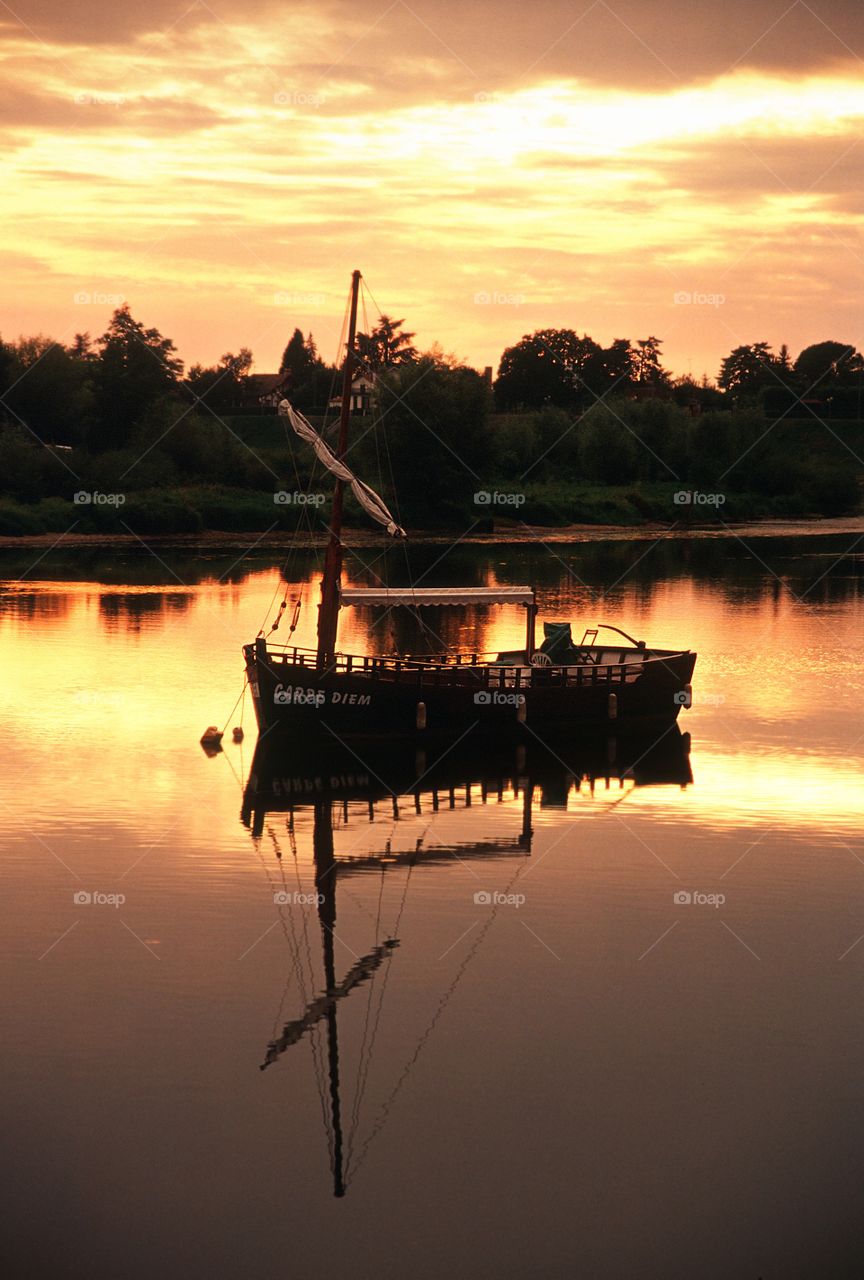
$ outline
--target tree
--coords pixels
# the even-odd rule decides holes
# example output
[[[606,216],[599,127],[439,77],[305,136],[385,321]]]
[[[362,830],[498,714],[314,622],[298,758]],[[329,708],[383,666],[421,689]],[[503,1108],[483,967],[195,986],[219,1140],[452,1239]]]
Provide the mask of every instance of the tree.
[[[70,354],[75,358],[80,360],[89,362],[95,360],[96,356],[91,337],[89,332],[75,334],[72,343],[69,348]]]
[[[723,404],[723,393],[709,381],[708,376],[704,374],[699,382],[689,375],[674,379],[672,383],[672,398],[675,403],[689,410],[691,414],[704,413],[713,409],[720,409]]]
[[[545,329],[525,336],[514,346],[506,349],[502,355],[495,385],[496,404],[503,410],[538,407],[549,404],[566,407],[577,403],[602,349],[587,334],[581,337],[571,329]]]
[[[329,368],[320,357],[311,331],[305,339],[302,330],[296,328],[284,351],[279,372],[290,376],[290,398],[295,407],[305,412],[312,410],[324,411],[335,384],[335,370]]]
[[[90,396],[87,382],[89,371],[87,363],[76,356],[74,348],[68,348],[43,335],[37,335],[3,348],[6,367],[3,404],[12,420],[24,424],[40,439],[47,443],[64,444],[78,443],[83,433],[83,423],[89,408]]]
[[[472,495],[487,486],[481,481],[488,476],[490,444],[487,420],[487,389],[480,373],[465,367],[448,368],[426,355],[416,363],[395,366],[380,377],[380,405],[384,439],[380,443],[391,457],[385,474],[397,476],[398,492],[394,497],[403,521],[421,527],[440,525],[455,516],[466,526],[477,512]],[[373,457],[379,446],[368,444],[362,459],[364,474],[374,479]]]
[[[369,335],[361,333],[357,335],[357,351],[364,365],[372,371],[385,367],[416,363],[419,355],[412,343],[415,333],[402,331],[403,319],[395,320],[382,313],[376,326]]]
[[[305,338],[300,328],[296,328],[283,353],[279,371],[282,374],[290,373],[292,386],[298,386],[306,382],[314,369],[320,362],[312,334]]]
[[[637,382],[644,385],[661,386],[668,386],[671,381],[670,375],[662,366],[660,362],[660,348],[662,344],[661,340],[652,335],[645,339],[637,341],[637,349],[635,353],[635,374]]]
[[[92,442],[98,448],[124,446],[130,439],[135,425],[154,404],[178,390],[184,363],[176,356],[175,344],[154,328],[147,329],[132,317],[127,304],[115,311],[107,330],[98,341],[99,353],[93,371],[97,420]]]
[[[250,349],[241,347],[237,354],[227,353],[222,356],[219,363],[219,367],[227,371],[237,379],[245,378],[250,374],[254,361],[253,355]]]
[[[864,367],[864,361],[854,346],[834,341],[826,341],[806,347],[799,355],[795,362],[794,369],[802,384],[802,388],[805,392],[819,385],[838,381],[859,375]]]
[[[198,364],[189,369],[186,383],[195,396],[202,401],[216,414],[228,413],[236,410],[242,406],[244,397],[244,385],[253,365],[252,351],[244,347],[237,354],[225,353],[215,367],[205,368]]]
[[[774,359],[769,343],[761,342],[735,348],[722,362],[718,383],[721,388],[736,397],[757,396],[763,387],[771,385],[774,381]]]
[[[632,386],[635,380],[637,354],[626,337],[614,340],[609,348],[596,347],[589,355],[582,368],[581,375],[584,383],[598,398],[612,392],[624,395]]]

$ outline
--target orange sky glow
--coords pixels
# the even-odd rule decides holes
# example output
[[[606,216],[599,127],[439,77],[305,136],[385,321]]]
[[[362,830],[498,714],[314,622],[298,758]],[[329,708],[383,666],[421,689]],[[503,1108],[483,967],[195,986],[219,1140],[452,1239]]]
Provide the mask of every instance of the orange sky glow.
[[[864,111],[860,21],[851,2],[726,4],[722,13],[704,3],[541,3],[536,6],[389,3],[255,4],[95,5],[77,16],[53,0],[0,6],[0,120],[4,218],[0,332],[7,339],[40,331],[66,342],[78,331],[102,332],[119,300],[128,301],[136,318],[172,337],[186,362],[215,363],[224,351],[251,346],[258,372],[273,369],[294,326],[313,332],[323,357],[335,360],[350,270],[361,268],[376,306],[406,321],[421,348],[437,343],[477,366],[497,365],[502,349],[538,327],[570,326],[602,342],[657,334],[673,372],[716,375],[721,357],[741,342],[788,343],[793,352],[826,337],[863,345],[858,297],[864,253],[861,158]]]

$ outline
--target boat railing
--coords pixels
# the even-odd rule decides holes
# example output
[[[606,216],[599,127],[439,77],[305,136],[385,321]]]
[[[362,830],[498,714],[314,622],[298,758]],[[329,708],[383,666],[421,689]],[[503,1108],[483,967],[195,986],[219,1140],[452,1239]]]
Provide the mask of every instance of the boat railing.
[[[524,688],[625,684],[637,680],[652,661],[665,661],[674,655],[666,653],[640,663],[611,663],[534,667],[502,663],[490,664],[482,653],[410,656],[357,655],[339,652],[326,667],[329,673],[413,684],[457,683],[471,685],[477,689],[512,692]],[[270,646],[267,653],[275,667],[286,666],[320,672],[317,651],[296,646]]]

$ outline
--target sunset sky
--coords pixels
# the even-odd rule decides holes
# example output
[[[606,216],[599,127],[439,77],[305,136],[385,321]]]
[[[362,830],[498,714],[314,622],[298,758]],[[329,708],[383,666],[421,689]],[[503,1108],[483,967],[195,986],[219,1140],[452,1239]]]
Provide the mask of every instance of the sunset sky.
[[[67,342],[77,330],[100,334],[121,298],[139,319],[173,338],[188,365],[249,345],[259,372],[274,368],[294,326],[313,332],[324,358],[335,359],[351,269],[359,266],[380,309],[405,320],[422,348],[436,342],[478,366],[497,365],[503,347],[539,327],[570,326],[602,342],[657,334],[673,372],[716,375],[721,357],[741,342],[788,342],[793,352],[827,337],[862,345],[864,34],[859,0],[729,0],[723,5],[702,0],[539,0],[535,4],[324,0],[319,3],[149,0],[71,6],[58,0],[0,0],[3,234],[0,334],[7,339],[40,331]]]

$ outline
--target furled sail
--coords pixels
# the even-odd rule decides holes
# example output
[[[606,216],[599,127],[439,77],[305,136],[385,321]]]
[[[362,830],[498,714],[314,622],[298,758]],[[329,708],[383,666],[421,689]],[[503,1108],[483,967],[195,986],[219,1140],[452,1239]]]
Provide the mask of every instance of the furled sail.
[[[375,520],[386,527],[387,532],[392,536],[406,538],[405,532],[394,520],[383,500],[367,485],[357,477],[332,451],[304,416],[293,408],[286,398],[278,406],[279,413],[288,417],[293,430],[302,439],[311,445],[317,457],[328,470],[339,479],[349,484],[361,507]]]

